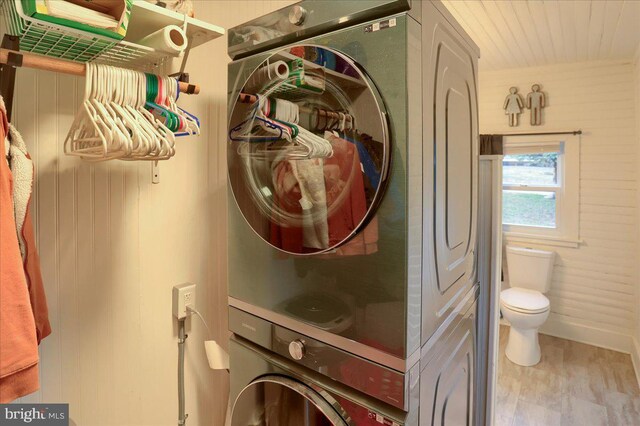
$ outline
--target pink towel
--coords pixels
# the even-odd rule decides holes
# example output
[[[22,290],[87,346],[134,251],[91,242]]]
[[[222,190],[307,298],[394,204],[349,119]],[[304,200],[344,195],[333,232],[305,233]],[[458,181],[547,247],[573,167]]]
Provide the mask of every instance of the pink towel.
[[[0,102],[0,152],[3,156],[0,160],[0,403],[6,403],[37,390],[39,386],[38,377],[38,352],[36,330],[23,264],[17,237],[12,195],[13,187],[13,177],[4,156],[5,150],[5,139],[8,129],[7,119],[4,104]]]
[[[326,193],[328,237],[328,246],[334,246],[342,242],[356,229],[367,213],[367,206],[365,190],[359,155],[354,144],[331,134],[326,134],[325,138],[331,142],[334,156],[324,159],[323,167]],[[290,161],[285,160],[273,167],[275,190],[274,203],[276,207],[284,210],[293,218],[302,218],[302,210],[300,202],[302,194],[298,180],[293,172]],[[303,227],[293,222],[286,227],[272,222],[270,242],[285,250],[296,253],[313,252],[318,250],[304,245]],[[363,231],[328,256],[336,256],[363,255],[377,252],[378,230],[377,218],[374,218]]]
[[[13,192],[14,210],[19,242],[33,313],[35,320],[38,343],[52,332],[48,318],[48,310],[40,267],[40,263],[35,241],[35,235],[31,212],[31,199],[34,177],[34,167],[21,135],[13,126],[9,125],[10,139],[11,172],[13,179]]]

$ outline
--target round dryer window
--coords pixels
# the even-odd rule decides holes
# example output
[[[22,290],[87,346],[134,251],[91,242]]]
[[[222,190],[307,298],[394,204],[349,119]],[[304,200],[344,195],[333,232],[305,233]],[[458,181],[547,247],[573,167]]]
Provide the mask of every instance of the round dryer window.
[[[228,163],[230,184],[236,202],[246,221],[260,237],[277,249],[294,254],[311,254],[327,252],[346,244],[370,222],[382,196],[390,162],[390,145],[387,118],[381,97],[364,71],[348,57],[336,51],[315,46],[295,46],[271,55],[252,72],[240,91],[231,112],[228,136]]]
[[[233,406],[231,416],[231,426],[301,426],[348,426],[342,416],[338,414],[334,406],[312,389],[302,383],[286,377],[278,376],[265,376],[255,380],[242,390],[238,396]]]

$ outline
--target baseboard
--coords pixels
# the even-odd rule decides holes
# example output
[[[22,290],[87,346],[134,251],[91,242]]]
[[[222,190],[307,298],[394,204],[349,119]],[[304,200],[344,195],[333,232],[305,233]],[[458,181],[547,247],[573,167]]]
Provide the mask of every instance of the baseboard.
[[[632,337],[628,334],[620,333],[579,324],[549,318],[540,329],[541,333],[558,337],[625,353],[631,354],[634,346]],[[640,361],[638,364],[640,368]]]
[[[637,380],[640,387],[640,342],[638,338],[632,338],[632,348],[631,355],[632,361],[636,375]]]

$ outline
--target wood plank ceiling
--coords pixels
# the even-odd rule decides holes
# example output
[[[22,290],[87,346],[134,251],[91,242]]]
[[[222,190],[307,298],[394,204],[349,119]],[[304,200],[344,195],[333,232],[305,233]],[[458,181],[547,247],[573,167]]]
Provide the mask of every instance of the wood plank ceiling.
[[[632,59],[637,52],[640,41],[640,0],[513,0],[443,0],[444,4],[479,46],[481,50],[480,66],[484,69],[500,69],[536,66],[557,63],[615,59]]]

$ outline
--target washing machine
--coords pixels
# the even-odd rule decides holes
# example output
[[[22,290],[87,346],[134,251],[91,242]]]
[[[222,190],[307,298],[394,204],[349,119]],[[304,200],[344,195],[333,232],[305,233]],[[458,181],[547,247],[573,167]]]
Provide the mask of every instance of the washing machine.
[[[478,49],[440,2],[400,0],[304,1],[287,7],[229,30],[228,134],[227,147],[229,209],[228,276],[229,328],[244,345],[306,370],[294,379],[301,384],[308,373],[383,405],[383,422],[413,425],[439,423],[450,417],[450,425],[473,417],[477,295],[480,287],[477,271],[477,196],[478,172],[477,73]],[[240,395],[239,387],[257,378],[242,370],[254,367],[235,361],[231,352],[232,399]],[[351,416],[347,424],[365,424],[362,416]],[[263,393],[260,398],[277,398]]]
[[[332,380],[323,375],[301,367],[283,356],[265,349],[247,340],[234,336],[230,343],[230,358],[234,364],[230,368],[238,368],[230,389],[231,399],[230,426],[260,426],[267,425],[290,426],[316,426],[379,425],[384,422],[388,425],[403,425],[404,412],[399,410]]]

